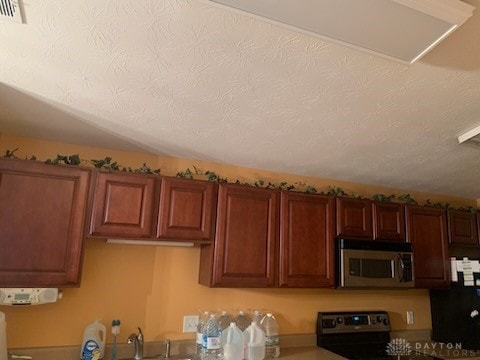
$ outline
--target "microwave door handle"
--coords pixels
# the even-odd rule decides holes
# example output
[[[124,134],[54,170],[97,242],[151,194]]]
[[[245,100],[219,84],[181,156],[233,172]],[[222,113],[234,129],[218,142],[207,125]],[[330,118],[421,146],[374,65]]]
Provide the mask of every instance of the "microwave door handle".
[[[403,259],[401,255],[402,254],[398,254],[398,260],[400,267],[400,276],[399,280],[400,282],[404,282],[405,280],[405,264]]]

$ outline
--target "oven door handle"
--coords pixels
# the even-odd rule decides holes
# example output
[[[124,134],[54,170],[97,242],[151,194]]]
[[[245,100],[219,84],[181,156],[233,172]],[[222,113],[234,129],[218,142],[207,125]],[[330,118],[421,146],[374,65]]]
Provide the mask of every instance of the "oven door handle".
[[[406,272],[405,265],[404,261],[401,254],[399,254],[397,255],[398,259],[398,262],[400,266],[400,273],[399,282],[404,282],[406,281],[405,272]]]

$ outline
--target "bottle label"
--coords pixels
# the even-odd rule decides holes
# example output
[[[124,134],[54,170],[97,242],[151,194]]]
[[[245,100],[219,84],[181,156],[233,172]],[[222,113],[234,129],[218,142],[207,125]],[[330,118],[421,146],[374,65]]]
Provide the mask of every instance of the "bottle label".
[[[266,336],[266,342],[265,340],[266,346],[274,346],[279,345],[279,339],[278,335],[273,335],[275,336]]]
[[[221,337],[217,337],[203,336],[203,348],[209,350],[214,350],[221,349]]]
[[[203,334],[199,332],[197,332],[196,337],[196,343],[200,345],[203,343]]]
[[[85,344],[82,350],[82,360],[91,360],[94,358],[94,354],[98,354],[99,347],[99,346],[96,342],[92,340],[88,340]]]

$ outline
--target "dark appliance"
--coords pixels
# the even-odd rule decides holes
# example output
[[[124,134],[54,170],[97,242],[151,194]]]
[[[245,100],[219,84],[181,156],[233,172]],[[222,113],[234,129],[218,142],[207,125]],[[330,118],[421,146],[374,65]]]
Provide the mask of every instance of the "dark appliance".
[[[360,312],[319,312],[317,319],[317,345],[343,357],[347,359],[377,360],[378,359],[437,359],[434,357],[419,354],[405,355],[398,354],[388,355],[387,350],[390,340],[390,333],[391,329],[388,314],[384,311],[364,311]]]
[[[450,289],[440,289],[430,290],[430,295],[432,322],[432,340],[445,343],[460,344],[463,349],[470,350],[480,350],[480,316],[471,317],[470,315],[473,310],[480,310],[480,298],[478,292],[477,287],[466,287],[459,285],[463,282],[462,275],[459,275],[459,284],[453,284]]]
[[[378,288],[399,289],[414,288],[413,252],[411,243],[402,242],[350,239],[338,238],[336,243],[337,263],[336,279],[338,288],[351,288],[355,289],[362,288]]]

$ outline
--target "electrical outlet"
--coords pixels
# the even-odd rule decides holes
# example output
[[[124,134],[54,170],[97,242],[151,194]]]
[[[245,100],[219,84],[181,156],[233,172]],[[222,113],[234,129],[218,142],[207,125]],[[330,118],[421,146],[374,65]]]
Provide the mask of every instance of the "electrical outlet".
[[[183,333],[195,333],[197,330],[197,326],[199,322],[199,316],[197,315],[193,315],[189,316],[184,316],[183,319]]]
[[[411,325],[414,324],[414,312],[412,311],[408,311],[406,312],[407,318],[407,324]]]

